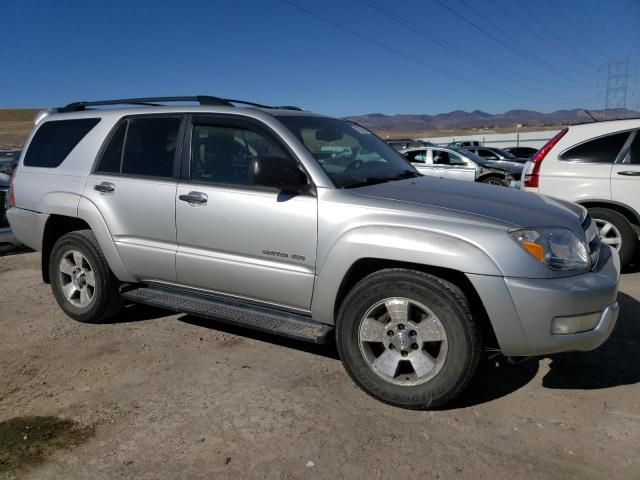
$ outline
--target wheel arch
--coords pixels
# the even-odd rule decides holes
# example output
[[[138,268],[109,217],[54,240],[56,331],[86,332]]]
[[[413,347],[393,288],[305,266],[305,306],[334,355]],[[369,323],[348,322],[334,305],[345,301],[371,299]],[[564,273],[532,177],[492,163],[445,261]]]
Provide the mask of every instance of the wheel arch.
[[[640,214],[632,208],[625,204],[611,200],[580,200],[576,202],[588,209],[591,208],[600,208],[612,210],[622,215],[633,225],[640,227]]]
[[[341,282],[336,295],[334,306],[334,318],[337,318],[338,311],[344,299],[352,288],[360,281],[366,277],[378,271],[393,268],[402,268],[417,271],[435,276],[451,283],[461,289],[468,299],[473,317],[479,323],[486,347],[499,349],[497,338],[489,317],[481,298],[473,285],[464,272],[451,268],[378,258],[367,257],[358,259],[350,267]]]

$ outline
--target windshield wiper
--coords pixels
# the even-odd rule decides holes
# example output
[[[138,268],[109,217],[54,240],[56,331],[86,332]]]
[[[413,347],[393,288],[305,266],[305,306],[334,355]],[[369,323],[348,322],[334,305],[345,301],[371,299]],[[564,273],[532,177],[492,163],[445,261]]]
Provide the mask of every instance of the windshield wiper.
[[[368,177],[361,181],[356,182],[346,185],[341,188],[355,188],[365,186],[373,185],[398,180],[417,177],[422,176],[414,171],[410,170],[406,170],[398,174],[390,177],[374,176]]]

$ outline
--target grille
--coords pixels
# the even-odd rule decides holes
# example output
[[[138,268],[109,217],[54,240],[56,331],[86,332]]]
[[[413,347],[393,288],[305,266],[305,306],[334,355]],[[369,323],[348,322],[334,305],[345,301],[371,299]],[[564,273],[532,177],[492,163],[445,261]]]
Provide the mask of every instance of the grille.
[[[599,260],[601,245],[601,241],[598,230],[595,223],[590,215],[587,215],[582,224],[587,241],[588,252],[591,260],[592,268],[595,268]]]

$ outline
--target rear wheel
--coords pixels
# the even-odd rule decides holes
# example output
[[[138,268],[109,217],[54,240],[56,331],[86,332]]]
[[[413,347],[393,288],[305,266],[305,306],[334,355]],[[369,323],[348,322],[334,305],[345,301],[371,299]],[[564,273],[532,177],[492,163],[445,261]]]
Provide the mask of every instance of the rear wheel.
[[[90,323],[101,323],[119,311],[123,303],[118,290],[118,282],[111,271],[93,233],[89,230],[82,230],[69,233],[62,236],[54,245],[49,261],[49,275],[53,294],[63,311],[72,318],[81,322]]]
[[[375,273],[360,281],[345,298],[338,315],[336,333],[337,346],[344,366],[357,385],[370,395],[389,404],[411,409],[425,409],[437,407],[451,400],[461,392],[471,379],[477,367],[481,349],[480,333],[471,315],[467,299],[458,287],[434,276],[406,269],[386,269]]]
[[[637,235],[629,221],[621,214],[615,211],[604,208],[592,208],[588,211],[593,218],[597,226],[602,243],[609,245],[617,250],[619,254],[621,264],[623,267],[629,264],[632,260],[636,251],[638,243],[638,239]]]

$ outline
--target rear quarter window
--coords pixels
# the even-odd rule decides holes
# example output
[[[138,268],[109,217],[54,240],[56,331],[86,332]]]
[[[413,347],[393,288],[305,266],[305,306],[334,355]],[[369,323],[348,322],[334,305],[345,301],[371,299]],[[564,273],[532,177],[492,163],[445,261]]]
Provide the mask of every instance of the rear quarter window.
[[[24,165],[36,167],[53,168],[60,166],[68,155],[85,136],[92,129],[99,123],[100,118],[88,118],[84,119],[62,120],[53,120],[45,123],[38,128],[29,146],[24,159]]]
[[[618,155],[630,133],[629,131],[617,133],[608,135],[584,142],[567,150],[560,155],[560,160],[579,163],[614,163]]]

